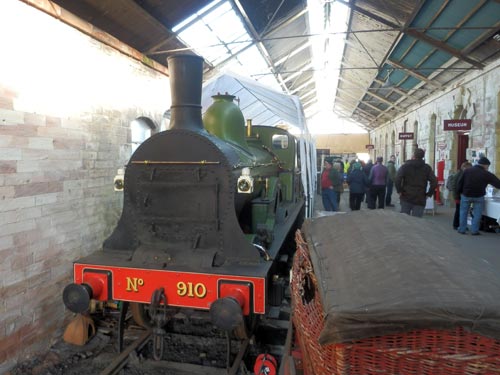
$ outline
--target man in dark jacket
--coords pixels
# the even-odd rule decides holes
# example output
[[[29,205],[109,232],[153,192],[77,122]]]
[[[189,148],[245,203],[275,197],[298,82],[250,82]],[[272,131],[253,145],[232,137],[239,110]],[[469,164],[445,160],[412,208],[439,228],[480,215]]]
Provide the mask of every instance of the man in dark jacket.
[[[349,183],[349,205],[352,211],[360,210],[361,205],[365,191],[369,184],[367,177],[361,169],[361,164],[354,161],[351,165],[351,171],[348,175],[347,180],[348,185]]]
[[[366,164],[362,167],[362,169],[368,180],[371,170],[372,166],[373,168],[373,163],[371,159],[369,159]],[[366,194],[365,201],[368,205],[370,200],[369,188],[368,186],[365,192]]]
[[[386,193],[386,198],[385,202],[387,207],[393,207],[395,206],[391,203],[392,201],[392,197],[394,182],[396,178],[396,174],[397,172],[395,164],[396,159],[395,155],[391,155],[389,160],[387,164],[388,176],[387,186]]]
[[[453,228],[457,231],[459,226],[460,208],[460,201],[461,197],[457,190],[458,188],[458,182],[463,174],[464,170],[472,167],[472,164],[467,161],[462,163],[459,171],[455,174],[450,176],[448,183],[450,190],[451,196],[455,203],[455,209],[453,221]]]
[[[423,161],[425,151],[419,148],[414,151],[413,159],[406,161],[399,169],[396,176],[395,186],[397,191],[400,196],[401,212],[417,217],[422,217],[424,212],[427,197],[432,197],[437,185],[437,179],[431,167]]]
[[[500,180],[493,174],[487,171],[491,162],[485,157],[481,157],[478,162],[474,167],[466,169],[457,182],[457,193],[461,195],[460,206],[460,216],[458,232],[462,234],[466,234],[467,222],[467,215],[471,205],[473,205],[471,227],[471,235],[479,235],[479,228],[484,206],[484,198],[486,186],[490,184],[496,188],[500,188]]]

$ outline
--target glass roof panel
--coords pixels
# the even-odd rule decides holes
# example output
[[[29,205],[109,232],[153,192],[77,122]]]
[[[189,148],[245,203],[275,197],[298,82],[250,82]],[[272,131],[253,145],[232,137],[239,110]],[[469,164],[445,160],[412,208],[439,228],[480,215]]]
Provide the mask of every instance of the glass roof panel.
[[[172,29],[178,31],[178,36],[190,47],[212,65],[217,65],[227,60],[226,69],[232,70],[242,75],[251,77],[260,82],[282,91],[263,56],[255,45],[248,47],[255,42],[246,30],[242,21],[234,9],[231,2],[227,0],[223,1],[218,0],[205,7],[203,11],[198,12],[195,17],[190,17],[188,22],[185,20]]]
[[[245,30],[240,20],[233,11],[224,14],[222,17],[210,24],[210,27],[215,34],[223,41],[228,42],[232,41],[242,35],[248,35]]]
[[[252,78],[261,83],[277,90],[282,91],[281,87],[280,87],[266,62],[265,61],[257,47],[254,45],[244,51],[238,54],[236,58],[231,61],[227,66],[227,69],[235,72],[241,75]]]
[[[230,4],[226,1],[225,1],[211,11],[202,16],[205,23],[212,26],[219,22],[221,17],[222,17],[230,11],[232,10],[232,8]]]

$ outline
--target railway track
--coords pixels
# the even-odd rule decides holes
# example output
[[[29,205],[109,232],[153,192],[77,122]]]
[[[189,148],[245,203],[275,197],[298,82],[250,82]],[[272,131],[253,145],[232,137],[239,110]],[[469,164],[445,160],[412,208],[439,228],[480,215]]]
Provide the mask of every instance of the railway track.
[[[164,344],[165,349],[160,361],[153,360],[152,329],[146,329],[137,325],[128,314],[125,318],[125,323],[123,333],[123,347],[120,353],[117,349],[118,323],[118,310],[111,308],[101,309],[92,314],[97,331],[96,335],[83,346],[70,345],[61,340],[57,341],[48,352],[23,363],[16,369],[12,371],[12,375],[36,374],[41,375],[94,375],[98,374],[143,375],[191,375],[195,374],[212,375],[247,375],[257,373],[254,369],[256,358],[263,353],[271,355],[282,363],[286,362],[282,359],[283,353],[291,352],[287,348],[291,339],[289,304],[287,300],[281,308],[276,308],[274,317],[259,320],[259,325],[248,339],[238,339],[232,336],[228,342],[225,333],[214,329],[206,314],[195,311],[173,314],[165,328]],[[230,355],[228,360],[227,351],[228,343],[230,347]]]
[[[289,309],[285,307],[276,313],[276,318],[262,320],[252,336],[244,339],[238,339],[213,329],[207,315],[202,313],[196,312],[189,316],[182,314],[170,319],[166,327],[166,333],[163,339],[165,350],[160,360],[153,360],[153,329],[136,330],[139,328],[130,322],[124,332],[126,344],[123,350],[113,358],[108,359],[106,368],[100,371],[99,375],[130,374],[165,374],[178,375],[191,374],[224,375],[253,374],[254,360],[263,352],[267,353],[278,359],[282,357],[289,327]],[[116,332],[116,325],[111,330]]]
[[[242,344],[239,352],[233,364],[230,369],[212,368],[194,364],[166,361],[155,361],[149,360],[146,365],[143,363],[141,367],[146,368],[151,368],[151,370],[161,370],[168,374],[186,375],[196,373],[210,375],[234,375],[238,373],[244,355],[248,346],[249,340],[245,340]],[[118,375],[129,362],[129,357],[132,353],[141,351],[148,343],[151,339],[152,332],[146,329],[139,337],[123,350],[99,375]]]
[[[151,338],[151,330],[145,330],[137,339],[120,353],[118,357],[109,364],[99,375],[114,375],[119,373],[128,362],[130,354],[135,351],[140,351],[148,342]]]

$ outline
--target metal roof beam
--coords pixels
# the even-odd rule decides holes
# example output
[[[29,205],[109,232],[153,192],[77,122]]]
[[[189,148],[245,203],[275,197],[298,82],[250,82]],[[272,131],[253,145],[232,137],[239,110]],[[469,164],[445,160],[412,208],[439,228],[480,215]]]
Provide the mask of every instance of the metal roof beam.
[[[399,31],[399,33],[395,39],[391,46],[387,51],[381,63],[378,67],[378,74],[394,49],[403,36],[403,30],[409,26],[420,10],[425,2],[425,0],[419,0],[406,22],[404,26],[400,28],[400,25],[395,24],[367,11],[365,11],[361,8],[357,7],[354,3],[350,3],[343,0],[336,0],[349,7],[354,11],[356,11],[364,15],[392,28]],[[352,14],[349,24],[349,28],[351,28]],[[353,115],[357,107],[359,110],[359,105],[353,109]],[[374,82],[377,78],[376,74],[373,78]],[[368,86],[364,93],[368,93]],[[371,122],[369,125],[371,126]]]
[[[349,83],[358,88],[366,91],[365,95],[368,95],[391,106],[396,108],[398,110],[402,110],[401,108],[397,107],[397,105],[389,100],[372,92],[370,92],[370,88],[366,89],[361,86],[354,83],[349,82]],[[345,79],[340,77],[339,79],[342,81],[348,82]],[[343,88],[343,91],[345,91],[345,88]]]
[[[359,104],[363,104],[377,111],[377,112],[381,112],[385,111],[365,101],[356,99],[355,97],[348,93],[344,90],[340,88],[337,88],[337,90],[342,92],[345,95],[357,101],[358,108],[359,108]]]
[[[35,8],[74,28],[79,31],[133,59],[139,61],[164,75],[168,76],[168,70],[165,65],[151,59],[142,52],[134,48],[101,29],[86,21],[78,15],[70,12],[49,0],[21,0],[26,4]]]
[[[362,109],[356,106],[351,116],[355,114],[355,111],[359,111],[361,113],[357,114],[357,115],[361,117],[365,116],[365,121],[368,120],[366,121],[372,122],[377,120],[377,117],[370,113],[365,111]],[[344,106],[347,104],[349,104],[348,102],[346,103],[344,99],[337,98],[340,99],[340,102],[344,102]],[[341,103],[338,104],[342,105]],[[360,115],[362,114],[363,116]]]
[[[448,4],[450,0],[445,0],[434,14],[426,24],[424,28],[422,28],[422,30],[427,31],[429,30],[429,26],[440,16]],[[410,52],[415,46],[419,40],[414,38],[414,39],[409,45],[403,53],[399,59],[399,61],[403,61],[404,59]]]
[[[423,86],[425,85],[425,82],[420,82],[418,85],[413,88],[407,93],[406,98],[404,97],[399,98],[395,103],[398,104],[407,99],[413,99],[411,96],[414,92],[418,90]],[[451,60],[444,64],[448,67],[456,63],[459,60],[456,58],[452,58]],[[430,75],[429,78],[431,79],[440,74],[440,71],[436,71]],[[377,118],[381,118],[381,117],[387,110],[377,116]]]
[[[377,21],[378,22],[390,27],[396,30],[398,30],[402,31],[402,27],[401,26],[375,14],[371,12],[361,8],[352,3],[348,2],[344,0],[336,0],[336,1],[345,5],[351,8],[352,10],[364,15]]]
[[[278,66],[282,64],[288,60],[290,58],[301,52],[305,49],[311,46],[311,42],[307,41],[297,48],[293,50],[285,56],[281,58],[275,62],[275,65]]]
[[[252,37],[255,41],[255,45],[259,50],[261,54],[272,71],[283,90],[288,94],[290,94],[290,91],[284,82],[282,75],[278,73],[276,68],[267,50],[261,41],[260,36],[255,29],[253,25],[245,11],[240,1],[241,0],[229,0],[234,4],[234,9],[238,12],[241,19],[243,23]]]
[[[307,81],[303,83],[299,86],[293,89],[290,93],[293,94],[297,92],[310,84],[315,82],[314,76]]]
[[[414,30],[407,30],[403,31],[408,35],[409,35],[417,39],[425,42],[436,48],[446,52],[453,56],[470,64],[480,69],[484,69],[484,64],[477,61],[464,55],[458,50],[444,43],[421,32]]]
[[[316,101],[318,100],[316,99],[318,98],[314,97],[312,98],[307,101],[303,102],[303,107],[306,107],[310,105]]]
[[[316,94],[316,89],[312,89],[314,90],[311,90],[301,96],[299,96],[299,99],[303,100],[305,98],[313,94]]]
[[[298,67],[296,71],[290,74],[288,77],[284,78],[284,82],[286,83],[289,81],[290,81],[303,74],[305,72],[310,70],[307,70],[313,66],[312,62],[310,62],[306,61],[302,66]],[[282,72],[282,74],[284,73],[286,72]]]
[[[364,15],[392,28],[401,30],[402,32],[415,38],[425,42],[454,56],[480,69],[484,68],[483,64],[462,54],[460,51],[425,34],[412,29],[406,27],[402,28],[398,25],[390,21],[371,12],[361,8],[353,4],[345,2],[344,0],[336,0],[342,3],[359,13]]]
[[[492,29],[485,35],[480,36],[471,44],[464,49],[464,53],[470,53],[485,41],[492,37],[496,34],[500,32],[500,22],[497,22],[496,27],[497,28]],[[500,0],[495,1],[500,2]]]
[[[305,8],[300,12],[287,19],[280,24],[266,32],[262,34],[262,37],[265,38],[265,36],[270,35],[277,31],[278,31],[287,26],[304,15],[308,12],[308,8]]]
[[[389,59],[387,59],[386,62],[396,68],[405,71],[410,75],[418,79],[436,87],[441,88],[442,88],[442,86],[439,82],[433,81],[429,79],[423,75],[419,73],[414,71],[413,69],[402,64]]]
[[[375,89],[381,90],[386,89],[391,90],[401,95],[407,99],[414,101],[412,102],[416,102],[418,101],[410,96],[409,97],[409,93],[397,87],[393,86],[394,87],[389,87],[385,88],[381,87],[382,88],[377,88]],[[383,86],[384,82],[377,79],[374,79],[374,82],[378,83]]]
[[[172,36],[176,37],[176,34],[155,18],[143,8],[136,3],[135,1],[131,0],[127,0],[123,3],[125,4],[146,19],[157,27],[163,32],[164,32],[166,37],[160,44],[162,45],[169,40],[171,40]],[[142,52],[147,55],[153,50],[159,48],[157,42],[153,45],[146,49],[147,50]]]

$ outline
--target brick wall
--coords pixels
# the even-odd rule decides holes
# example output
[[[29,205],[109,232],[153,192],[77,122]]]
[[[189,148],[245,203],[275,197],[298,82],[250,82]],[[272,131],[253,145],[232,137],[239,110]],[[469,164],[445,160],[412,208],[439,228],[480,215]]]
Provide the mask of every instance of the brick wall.
[[[130,155],[130,122],[138,116],[148,116],[159,124],[162,114],[170,105],[168,78],[32,8],[16,0],[5,0],[0,3],[0,35],[9,35],[10,41],[1,54],[12,58],[0,61],[0,374],[12,367],[16,362],[48,347],[54,339],[60,336],[71,314],[66,311],[62,302],[62,289],[71,279],[73,261],[99,249],[103,240],[113,229],[121,212],[121,193],[113,192],[113,179],[118,168],[123,167]],[[44,53],[37,56],[28,45]],[[26,34],[27,23],[31,32]]]

